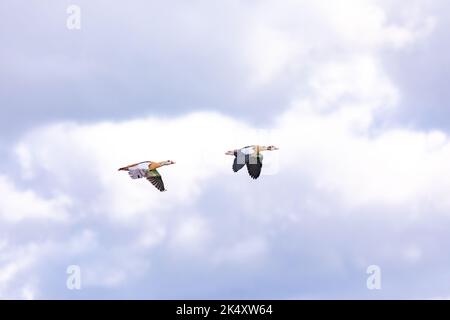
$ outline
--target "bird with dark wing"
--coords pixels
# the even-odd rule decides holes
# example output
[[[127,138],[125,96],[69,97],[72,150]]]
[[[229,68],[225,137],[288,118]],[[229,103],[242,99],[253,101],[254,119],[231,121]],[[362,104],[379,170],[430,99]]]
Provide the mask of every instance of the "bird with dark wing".
[[[237,172],[245,166],[247,167],[247,170],[251,178],[256,179],[260,176],[261,171],[262,167],[263,156],[261,152],[266,151],[272,151],[280,149],[274,146],[265,146],[253,145],[238,149],[228,151],[224,154],[234,156],[234,159],[232,167],[233,171]]]
[[[131,178],[134,179],[146,178],[150,182],[159,190],[162,192],[166,190],[164,186],[164,183],[160,174],[157,169],[163,166],[175,164],[175,162],[171,160],[166,161],[158,162],[147,161],[141,162],[120,168],[117,170],[122,171],[127,171]]]

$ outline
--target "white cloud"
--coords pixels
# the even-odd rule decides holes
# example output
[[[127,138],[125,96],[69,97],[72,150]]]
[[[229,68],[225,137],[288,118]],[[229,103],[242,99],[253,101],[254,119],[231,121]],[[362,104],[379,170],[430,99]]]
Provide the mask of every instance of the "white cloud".
[[[13,180],[13,171],[0,178],[0,215],[1,219],[18,224],[38,219],[42,221],[54,220],[62,230],[51,230],[46,241],[38,241],[33,255],[9,256],[0,267],[0,292],[11,292],[13,280],[34,264],[41,265],[45,257],[82,262],[84,291],[94,287],[119,288],[164,267],[164,262],[153,260],[153,253],[163,257],[183,257],[200,264],[209,271],[229,266],[248,267],[271,262],[271,255],[286,253],[292,239],[308,241],[311,234],[297,235],[296,227],[315,219],[328,223],[329,216],[347,215],[350,220],[372,215],[375,210],[382,219],[396,211],[399,221],[419,216],[439,216],[449,208],[450,144],[446,134],[439,131],[424,132],[406,128],[386,128],[375,126],[375,119],[393,110],[402,96],[377,59],[381,48],[399,48],[413,43],[426,28],[415,22],[400,24],[390,22],[385,11],[374,1],[350,1],[314,1],[262,2],[244,6],[244,14],[236,14],[242,27],[236,46],[226,52],[230,58],[249,68],[243,83],[252,90],[276,83],[283,77],[296,81],[288,110],[273,114],[273,126],[267,129],[254,126],[215,112],[194,112],[176,118],[144,117],[133,120],[93,123],[61,122],[31,129],[19,139],[14,149],[17,160],[17,179],[30,185],[22,191]],[[244,170],[238,174],[231,173],[232,158],[224,156],[225,150],[254,143],[279,145],[278,153],[267,153],[261,180],[251,181]],[[162,194],[145,180],[133,181],[125,173],[116,171],[121,166],[141,160],[168,160],[175,160],[177,164],[159,169],[168,191]],[[322,252],[315,252],[306,245],[300,254],[327,264],[319,268],[300,265],[305,274],[345,272],[346,259],[328,238],[331,249],[317,245]],[[393,244],[392,255],[398,254],[406,262],[420,262],[424,250],[419,243],[409,247]],[[14,294],[29,298],[39,296],[35,283],[22,285]],[[183,22],[189,24],[191,32],[203,30],[189,14]],[[356,258],[351,245],[348,260],[366,261],[368,255]],[[319,236],[330,237],[328,230],[318,229]]]
[[[37,259],[37,246],[33,244],[22,246],[15,246],[11,244],[4,247],[0,248],[0,298],[4,299],[23,298],[28,298],[32,296],[33,292],[30,286],[34,275],[32,271]],[[28,282],[23,280],[24,276],[28,279]]]
[[[242,267],[254,267],[264,263],[264,260],[268,258],[267,254],[268,252],[266,240],[262,238],[255,237],[248,239],[242,239],[237,243],[225,247],[218,250],[215,253],[213,257],[213,261],[215,264],[222,265],[222,264],[235,266],[234,265]]]
[[[30,221],[38,219],[47,219],[59,221],[64,221],[67,217],[67,211],[70,204],[70,200],[68,197],[59,195],[55,197],[48,199],[43,198],[37,194],[34,190],[18,190],[16,186],[7,178],[3,176],[0,176],[0,193],[2,196],[0,199],[0,219],[7,222],[17,223],[26,220]]]
[[[240,137],[258,136],[258,130],[226,117],[210,113],[197,113],[171,120],[150,118],[133,121],[84,125],[60,124],[35,130],[21,140],[20,144],[31,164],[29,169],[38,175],[53,175],[47,186],[68,196],[78,209],[101,220],[108,225],[136,230],[136,235],[127,240],[133,249],[126,265],[116,258],[117,252],[86,264],[88,286],[105,286],[111,288],[125,285],[148,269],[145,250],[158,248],[179,257],[196,257],[208,265],[237,265],[248,266],[259,261],[267,261],[270,255],[267,235],[258,235],[258,229],[250,230],[249,238],[221,239],[222,229],[207,219],[208,213],[198,209],[211,185],[216,182],[223,186],[215,192],[242,188],[242,192],[225,193],[232,198],[232,208],[239,208],[243,219],[252,219],[253,223],[268,229],[279,219],[288,219],[294,223],[303,219],[293,203],[303,203],[302,192],[313,193],[345,209],[337,211],[325,203],[318,207],[318,217],[323,216],[321,207],[325,206],[328,214],[349,216],[372,215],[374,207],[379,218],[397,213],[399,220],[411,221],[422,215],[439,217],[449,210],[450,179],[445,179],[445,172],[450,172],[450,146],[447,135],[439,131],[423,132],[406,129],[388,129],[372,134],[371,126],[374,109],[365,105],[367,95],[362,92],[357,103],[324,113],[319,109],[301,108],[302,101],[278,118],[275,129],[277,143],[281,148],[279,152],[279,173],[262,177],[258,184],[246,187],[250,180],[244,171],[234,175],[230,168],[232,159],[223,155],[224,151],[236,146]],[[116,169],[124,164],[147,159],[152,160],[174,159],[178,164],[160,169],[168,190],[161,194],[146,181],[134,181]],[[414,248],[400,247],[394,250],[407,263],[419,261],[422,253]],[[78,195],[79,179],[65,179],[67,167],[76,176],[80,176],[86,182],[87,194]],[[312,198],[305,198],[305,206],[315,209],[309,205]],[[292,186],[298,183],[303,187],[299,192]],[[275,189],[277,185],[288,185],[283,190]],[[258,195],[251,195],[253,188],[258,188]],[[376,77],[372,82],[383,81],[383,77]],[[371,104],[384,100],[369,99]],[[216,254],[211,259],[208,254],[215,250]],[[267,153],[266,160],[275,155]],[[285,203],[279,203],[277,198],[282,198]],[[337,255],[335,261],[341,261],[341,257]]]
[[[170,6],[154,1],[135,0],[132,6],[117,5],[111,6],[105,3],[80,0],[79,6],[92,17],[76,39],[67,38],[67,28],[58,29],[60,5],[42,7],[32,3],[25,12],[19,5],[10,6],[9,15],[4,17],[5,25],[17,32],[7,37],[2,68],[4,76],[1,80],[12,96],[5,100],[8,114],[3,119],[6,130],[55,118],[95,119],[132,117],[155,112],[171,116],[173,112],[212,107],[226,113],[253,119],[252,114],[262,104],[266,108],[257,118],[267,120],[279,106],[280,101],[285,102],[293,89],[305,94],[304,81],[323,62],[331,63],[351,55],[370,56],[384,49],[399,48],[413,44],[432,29],[431,18],[418,9],[418,14],[409,13],[399,18],[396,13],[406,11],[405,7],[422,7],[410,5],[394,10],[386,10],[383,2],[367,0],[359,1],[352,0],[231,1],[219,4],[201,0],[188,8],[183,1],[174,1]],[[28,21],[40,21],[37,36],[25,30],[17,30],[15,15],[20,15]],[[24,97],[13,87],[19,85],[33,93]],[[49,39],[62,44],[57,52],[51,51]],[[123,42],[119,46],[115,35],[123,35]],[[85,49],[89,51],[89,59],[79,53]],[[25,122],[22,112],[25,108],[27,116]],[[19,36],[23,41],[12,41]],[[49,18],[42,22],[41,16]]]
[[[213,237],[212,232],[212,226],[210,226],[205,218],[197,215],[185,212],[183,218],[177,222],[172,230],[169,230],[170,234],[168,248],[173,251],[175,256],[182,256],[186,255],[190,257],[193,256],[201,256],[205,255],[206,250],[209,246],[210,242]]]

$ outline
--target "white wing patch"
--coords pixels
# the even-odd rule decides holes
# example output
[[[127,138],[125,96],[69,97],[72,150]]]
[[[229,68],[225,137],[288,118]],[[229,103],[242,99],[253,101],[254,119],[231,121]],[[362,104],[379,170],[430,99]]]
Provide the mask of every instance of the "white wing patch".
[[[128,172],[131,178],[134,179],[144,178],[146,175],[147,169],[141,169],[137,168],[139,169],[130,169]]]
[[[249,146],[249,147],[242,148],[240,151],[244,154],[247,155],[253,154],[255,152],[255,148],[253,146]]]
[[[146,162],[142,162],[137,164],[133,166],[128,168],[130,171],[135,170],[148,170],[149,166],[152,163],[147,161]]]
[[[128,172],[131,178],[134,179],[138,179],[146,177],[146,174],[151,163],[152,162],[145,161],[147,162],[142,162],[137,164],[133,166],[128,168]]]

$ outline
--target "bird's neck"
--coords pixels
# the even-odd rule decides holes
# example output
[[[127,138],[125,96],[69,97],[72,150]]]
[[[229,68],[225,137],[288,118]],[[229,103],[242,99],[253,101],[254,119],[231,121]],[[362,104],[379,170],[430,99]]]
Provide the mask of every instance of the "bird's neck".
[[[267,151],[268,148],[265,146],[261,146],[257,145],[256,148],[256,152],[258,153],[262,151]]]
[[[154,162],[150,164],[149,169],[152,170],[156,169],[164,165],[163,162]]]

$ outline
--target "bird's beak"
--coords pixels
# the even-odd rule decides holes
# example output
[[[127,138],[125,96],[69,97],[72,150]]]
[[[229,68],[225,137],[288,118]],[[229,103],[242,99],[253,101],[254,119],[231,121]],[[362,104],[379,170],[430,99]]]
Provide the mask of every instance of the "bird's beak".
[[[175,161],[171,161],[171,164],[175,164],[176,162]]]
[[[224,154],[227,155],[234,155],[234,151],[228,151]]]

